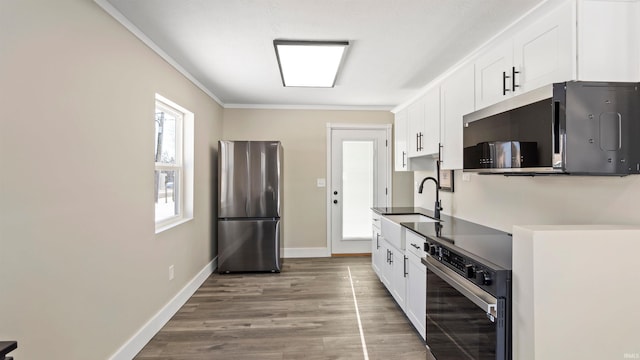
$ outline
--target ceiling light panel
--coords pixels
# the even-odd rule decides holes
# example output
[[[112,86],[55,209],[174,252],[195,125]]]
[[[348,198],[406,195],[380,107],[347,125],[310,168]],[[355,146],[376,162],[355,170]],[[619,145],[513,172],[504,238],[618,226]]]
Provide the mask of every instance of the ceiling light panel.
[[[347,41],[304,41],[274,40],[274,45],[284,87],[334,87],[336,82],[337,74],[343,61],[346,49],[349,44]]]

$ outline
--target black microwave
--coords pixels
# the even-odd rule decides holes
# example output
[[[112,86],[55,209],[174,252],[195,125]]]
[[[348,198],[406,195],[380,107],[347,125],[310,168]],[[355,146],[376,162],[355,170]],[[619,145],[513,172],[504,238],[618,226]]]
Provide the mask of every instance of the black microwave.
[[[463,140],[464,152],[463,156],[464,170],[484,173],[533,175],[534,174],[619,175],[640,174],[640,83],[626,83],[569,81],[541,88],[512,98],[464,116]]]

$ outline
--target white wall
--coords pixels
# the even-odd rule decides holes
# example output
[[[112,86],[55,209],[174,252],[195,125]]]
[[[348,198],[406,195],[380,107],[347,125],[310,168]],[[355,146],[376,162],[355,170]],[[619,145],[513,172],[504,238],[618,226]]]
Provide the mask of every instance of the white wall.
[[[17,359],[104,359],[110,356],[213,259],[214,243],[212,221],[213,216],[216,142],[221,135],[222,109],[90,0],[2,0],[0,9],[0,153],[0,340],[17,340],[20,348],[11,354]],[[156,91],[195,113],[195,207],[192,221],[157,235],[154,230],[153,172],[154,96]],[[168,281],[168,265],[175,265],[175,280]]]
[[[638,302],[640,295],[637,271],[637,255],[640,251],[640,226],[619,226],[578,225],[574,226],[531,226],[514,228],[513,259],[513,358],[520,360],[553,360],[576,359],[592,360],[613,359],[636,359],[640,357],[640,336]],[[594,259],[603,259],[603,249],[616,249],[611,252],[615,261],[608,261],[601,266],[595,265]],[[580,256],[576,256],[576,249],[580,250]]]
[[[507,177],[500,175],[482,175],[471,173],[469,182],[462,181],[462,171],[455,171],[454,193],[441,192],[444,213],[509,232],[511,232],[513,225],[607,224],[640,225],[640,176],[612,177],[563,176]],[[425,186],[424,194],[414,194],[415,205],[429,209],[433,209],[434,193],[433,188]],[[418,182],[433,172],[422,172],[414,173],[414,182]]]

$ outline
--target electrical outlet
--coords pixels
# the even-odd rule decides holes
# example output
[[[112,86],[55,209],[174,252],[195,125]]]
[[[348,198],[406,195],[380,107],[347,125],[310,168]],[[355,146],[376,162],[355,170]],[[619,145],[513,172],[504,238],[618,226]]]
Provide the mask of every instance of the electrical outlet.
[[[169,268],[169,279],[170,281],[174,279],[175,275],[174,269],[174,265],[170,265]]]

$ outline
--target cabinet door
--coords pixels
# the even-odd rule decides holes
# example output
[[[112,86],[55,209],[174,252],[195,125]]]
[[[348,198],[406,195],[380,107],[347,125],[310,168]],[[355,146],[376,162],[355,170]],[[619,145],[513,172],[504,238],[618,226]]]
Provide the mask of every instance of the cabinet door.
[[[442,144],[441,155],[441,168],[454,170],[463,168],[463,116],[474,111],[474,70],[473,66],[469,64],[459,70],[442,83],[440,92],[441,100],[441,132],[440,136]]]
[[[380,278],[382,282],[389,291],[392,292],[392,254],[391,247],[381,235],[380,237],[381,254],[380,273]]]
[[[578,4],[578,42],[577,46],[578,50],[577,58],[578,64],[578,80],[593,81],[610,81],[633,82],[640,81],[640,21],[640,2],[634,1],[580,0]]]
[[[408,122],[407,111],[406,109],[399,112],[395,115],[394,126],[395,124],[394,142],[395,159],[394,164],[395,171],[407,171],[408,169],[407,139],[408,133]]]
[[[419,258],[412,254],[408,254],[408,265],[407,286],[406,307],[405,311],[407,316],[410,320],[423,339],[425,339],[426,331],[426,269],[425,265],[421,263]]]
[[[394,298],[400,307],[405,311],[406,293],[406,281],[407,259],[404,254],[404,252],[393,247],[389,250],[393,253],[391,254],[392,261],[391,266],[392,270],[391,279],[391,292]]]
[[[511,69],[513,61],[513,49],[512,40],[509,40],[492,48],[478,58],[475,63],[475,87],[476,109],[480,109],[498,102],[510,96],[511,96],[511,79],[504,77],[511,75],[507,73]]]
[[[511,90],[516,94],[524,92],[557,82],[565,81],[577,78],[574,71],[576,62],[575,41],[575,14],[573,2],[568,2],[555,9],[515,35],[514,40],[514,64],[512,69]]]
[[[433,154],[437,155],[439,151],[440,139],[440,87],[436,86],[427,92],[424,97],[425,105],[424,130],[423,143],[423,154]]]
[[[425,108],[424,97],[421,97],[408,107],[408,127],[409,131],[408,140],[408,153],[410,157],[420,156],[424,154],[423,148],[424,126],[424,120]]]
[[[373,226],[372,249],[371,251],[372,255],[372,267],[374,271],[380,279],[382,277],[381,272],[381,268],[385,263],[385,257],[384,253],[385,251],[381,243],[382,239],[379,227]]]

